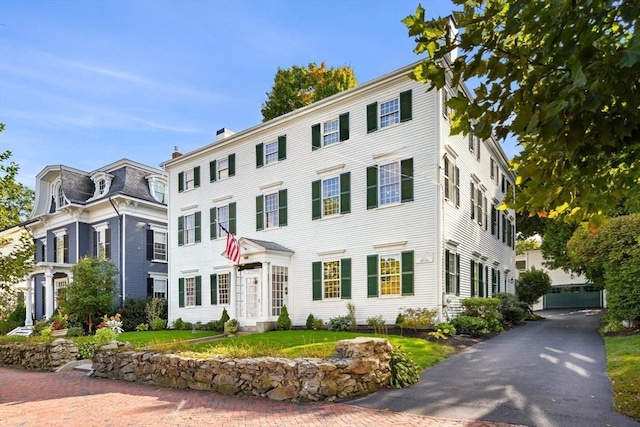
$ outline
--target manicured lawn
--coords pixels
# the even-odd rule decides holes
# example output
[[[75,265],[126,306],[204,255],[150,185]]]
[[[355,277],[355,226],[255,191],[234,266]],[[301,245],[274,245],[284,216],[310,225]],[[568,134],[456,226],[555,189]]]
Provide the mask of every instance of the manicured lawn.
[[[161,331],[143,331],[123,332],[117,336],[117,340],[121,342],[128,342],[137,347],[162,343],[167,343],[176,342],[212,336],[218,335],[222,332],[216,331],[202,331],[182,330],[163,330]]]
[[[211,342],[186,345],[180,345],[177,350],[196,357],[207,357],[217,355],[227,357],[259,357],[264,356],[294,358],[303,357],[329,358],[335,354],[335,345],[338,341],[363,336],[381,337],[377,335],[355,332],[337,332],[322,330],[318,331],[302,330],[293,330],[291,331],[273,331],[262,334],[257,334],[242,336]],[[433,365],[451,355],[455,350],[450,346],[432,343],[422,339],[389,335],[383,337],[388,339],[395,346],[410,354],[414,361],[423,369]]]
[[[631,336],[605,337],[605,348],[607,357],[608,373],[612,383],[614,398],[614,406],[617,411],[632,417],[640,422],[640,335],[633,335]]]

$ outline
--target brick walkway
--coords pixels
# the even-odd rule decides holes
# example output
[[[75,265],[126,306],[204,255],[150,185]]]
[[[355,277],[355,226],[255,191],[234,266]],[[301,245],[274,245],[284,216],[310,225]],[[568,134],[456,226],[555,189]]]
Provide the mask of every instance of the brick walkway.
[[[379,425],[453,427],[507,427],[511,424],[448,419],[361,408],[340,403],[310,403],[296,404],[273,401],[257,397],[233,397],[211,392],[162,388],[135,383],[87,377],[85,372],[75,371],[56,373],[47,373],[0,367],[0,426],[62,426],[66,427],[83,426],[191,426],[212,425],[230,427],[302,426],[306,427],[325,426],[374,427]]]

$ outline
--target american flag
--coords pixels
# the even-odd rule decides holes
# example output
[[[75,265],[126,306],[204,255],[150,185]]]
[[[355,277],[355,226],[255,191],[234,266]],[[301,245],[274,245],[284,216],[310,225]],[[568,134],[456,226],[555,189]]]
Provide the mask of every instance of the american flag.
[[[237,239],[227,230],[221,225],[220,226],[227,234],[226,247],[225,252],[226,250],[226,257],[236,264],[240,264],[241,252],[240,246]]]

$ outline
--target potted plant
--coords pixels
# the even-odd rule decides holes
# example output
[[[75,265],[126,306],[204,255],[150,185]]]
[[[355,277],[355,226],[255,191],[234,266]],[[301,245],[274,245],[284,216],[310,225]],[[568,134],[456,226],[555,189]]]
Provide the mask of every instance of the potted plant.
[[[51,330],[51,336],[56,337],[63,337],[67,335],[67,331],[68,321],[67,316],[59,313],[57,313],[53,318],[52,322],[50,326]]]
[[[230,319],[225,322],[224,326],[224,330],[225,334],[234,334],[237,332],[238,326],[238,321],[235,319]]]

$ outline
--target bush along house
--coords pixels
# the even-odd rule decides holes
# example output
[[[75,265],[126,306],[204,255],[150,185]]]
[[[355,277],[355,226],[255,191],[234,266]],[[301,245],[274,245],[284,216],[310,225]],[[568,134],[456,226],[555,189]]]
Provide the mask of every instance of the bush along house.
[[[125,159],[116,162],[89,173],[63,165],[47,166],[36,177],[36,195],[34,208],[26,227],[32,234],[36,247],[36,266],[27,279],[26,302],[28,306],[26,324],[30,326],[32,317],[36,319],[49,318],[57,307],[56,298],[60,290],[73,280],[71,269],[83,256],[104,256],[113,262],[119,271],[115,300],[120,305],[125,298],[166,297],[168,263],[167,236],[166,173],[162,170],[150,167]]]
[[[497,210],[505,195],[513,189],[514,176],[509,172],[505,153],[493,139],[481,140],[473,134],[450,136],[450,112],[444,102],[459,93],[471,96],[463,85],[431,91],[407,76],[415,64],[238,133],[221,128],[214,142],[186,154],[177,153],[162,165],[168,173],[169,209],[169,323],[178,318],[190,322],[218,320],[224,308],[243,330],[271,329],[285,304],[294,326],[304,325],[309,314],[324,320],[347,314],[347,301],[355,305],[357,322],[364,325],[370,317],[381,316],[391,325],[402,308],[436,308],[442,320],[458,314],[461,300],[471,296],[488,297],[498,292],[514,291],[515,259],[515,218],[512,210]]]

